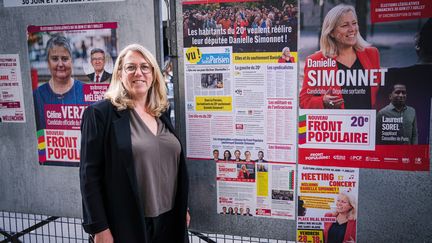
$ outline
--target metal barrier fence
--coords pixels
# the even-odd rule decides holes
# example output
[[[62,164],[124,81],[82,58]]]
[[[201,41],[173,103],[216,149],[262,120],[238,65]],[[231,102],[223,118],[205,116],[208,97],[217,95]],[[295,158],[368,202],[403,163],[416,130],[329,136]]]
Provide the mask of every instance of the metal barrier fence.
[[[81,225],[81,219],[50,216],[34,214],[30,214],[0,211],[0,243],[5,243],[9,242],[14,243],[70,243],[81,243],[88,242],[88,234],[85,233]],[[267,239],[251,237],[237,236],[212,233],[202,233],[193,231],[189,231],[190,243],[212,243],[216,242],[227,243],[288,243],[288,241],[283,240]]]

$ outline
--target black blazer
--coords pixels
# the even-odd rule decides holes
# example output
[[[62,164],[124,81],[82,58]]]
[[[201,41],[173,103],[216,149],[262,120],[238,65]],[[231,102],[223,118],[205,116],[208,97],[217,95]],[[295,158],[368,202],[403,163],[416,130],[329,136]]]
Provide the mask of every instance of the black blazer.
[[[80,182],[83,205],[83,227],[87,233],[94,234],[109,228],[113,235],[115,242],[140,243],[148,243],[141,199],[138,195],[136,177],[131,145],[130,116],[130,110],[117,111],[109,100],[102,100],[88,107],[84,112],[81,126],[82,134],[81,145]],[[173,212],[175,220],[173,224],[176,230],[172,234],[173,242],[182,242],[187,239],[186,234],[186,216],[188,192],[188,178],[184,156],[182,148],[180,164],[178,170],[176,198]],[[159,117],[173,134],[175,133],[168,116]]]
[[[104,82],[106,81],[110,82],[112,75],[112,74],[107,72],[107,71],[104,70],[102,77],[100,77],[100,82]],[[91,73],[87,75],[90,80],[90,82],[94,82],[93,81],[95,77],[95,73],[93,73],[95,72]]]

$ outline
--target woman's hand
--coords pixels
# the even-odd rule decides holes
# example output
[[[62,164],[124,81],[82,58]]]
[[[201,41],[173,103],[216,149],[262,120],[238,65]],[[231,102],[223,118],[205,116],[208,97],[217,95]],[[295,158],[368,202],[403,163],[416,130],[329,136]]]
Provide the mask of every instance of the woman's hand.
[[[331,88],[327,90],[325,95],[323,97],[323,104],[324,108],[329,109],[339,109],[343,106],[342,105],[344,102],[343,98],[338,97],[340,96],[334,95],[333,94],[333,88]]]
[[[111,233],[109,228],[95,234],[94,239],[94,243],[114,243],[113,237]]]
[[[189,212],[189,210],[187,210],[186,219],[187,228],[189,228],[191,218]]]

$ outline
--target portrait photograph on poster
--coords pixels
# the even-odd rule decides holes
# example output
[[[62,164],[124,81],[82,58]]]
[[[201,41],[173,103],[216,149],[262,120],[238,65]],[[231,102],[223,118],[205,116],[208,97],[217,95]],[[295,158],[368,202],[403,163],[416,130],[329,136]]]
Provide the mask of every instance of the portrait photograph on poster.
[[[42,26],[28,26],[28,52],[30,63],[38,143],[39,164],[45,165],[79,166],[80,132],[81,117],[84,110],[87,106],[103,98],[103,96],[109,85],[113,69],[113,64],[117,55],[117,40],[116,33],[117,23],[113,22],[99,23],[71,24]]]
[[[431,93],[432,83],[425,78],[432,75],[430,67],[431,54],[430,47],[432,32],[432,21],[428,13],[420,10],[426,3],[418,0],[419,10],[400,9],[399,18],[385,18],[388,14],[380,6],[380,0],[371,1],[371,8],[364,8],[368,1],[349,1],[345,3],[326,3],[319,6],[307,1],[300,1],[306,20],[299,39],[301,52],[299,56],[299,82],[300,86],[299,103],[299,163],[321,165],[418,171],[430,171],[430,135]],[[319,18],[311,13],[320,13]],[[317,26],[321,31],[316,34]]]

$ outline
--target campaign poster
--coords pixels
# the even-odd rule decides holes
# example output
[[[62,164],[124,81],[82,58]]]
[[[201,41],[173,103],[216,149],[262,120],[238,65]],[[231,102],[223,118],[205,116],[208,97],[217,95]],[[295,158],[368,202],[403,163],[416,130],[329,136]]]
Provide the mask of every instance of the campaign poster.
[[[305,28],[300,33],[300,41],[303,46],[300,55],[299,71],[300,83],[298,128],[299,132],[299,163],[313,165],[403,170],[412,171],[430,171],[430,124],[432,84],[428,78],[432,75],[430,46],[431,40],[431,20],[418,18],[413,20],[402,18],[372,24],[368,16],[377,9],[364,8],[366,1],[353,1],[349,4],[334,4],[327,1],[321,6],[302,0],[302,8],[305,15]],[[323,14],[316,16],[308,14],[321,9]],[[319,36],[315,34],[317,27],[322,29]],[[403,1],[379,1],[383,2],[399,2],[400,7]]]
[[[217,188],[217,210],[218,214],[225,215],[249,216],[269,218],[291,219],[295,219],[295,164],[261,162],[229,161],[216,161]]]
[[[285,181],[291,176],[294,182],[294,166],[296,162],[297,95],[297,38],[298,10],[297,1],[227,1],[183,1],[183,22],[186,128],[187,154],[188,159],[213,160],[217,163],[218,201],[218,213],[233,215],[246,214],[256,216],[294,219],[295,205],[293,185]],[[260,163],[266,163],[264,167],[269,171],[257,171]],[[283,173],[287,178],[277,176]]]
[[[29,26],[27,30],[28,34],[28,52],[30,62],[36,125],[37,132],[39,163],[43,165],[78,166],[80,159],[80,142],[81,138],[80,127],[82,114],[87,106],[101,99],[108,88],[113,70],[113,64],[117,56],[117,39],[116,34],[117,22],[105,22],[103,23],[94,23],[72,24],[41,26]]]
[[[297,19],[298,11],[296,1],[204,1],[184,1],[183,1],[185,97],[187,140],[187,157],[193,159],[213,159],[216,149],[220,160],[225,152],[232,154],[232,160],[237,149],[240,153],[240,159],[245,160],[245,153],[250,151],[252,160],[257,160],[260,150],[266,160],[280,162],[295,162],[297,87]]]
[[[0,123],[22,123],[26,122],[24,106],[23,88],[21,74],[20,62],[18,54],[0,54]]]
[[[329,242],[356,242],[358,206],[359,169],[355,168],[333,167],[299,165],[298,170],[298,203],[297,232],[297,242],[303,242],[320,243]],[[343,241],[336,241],[339,237]]]

